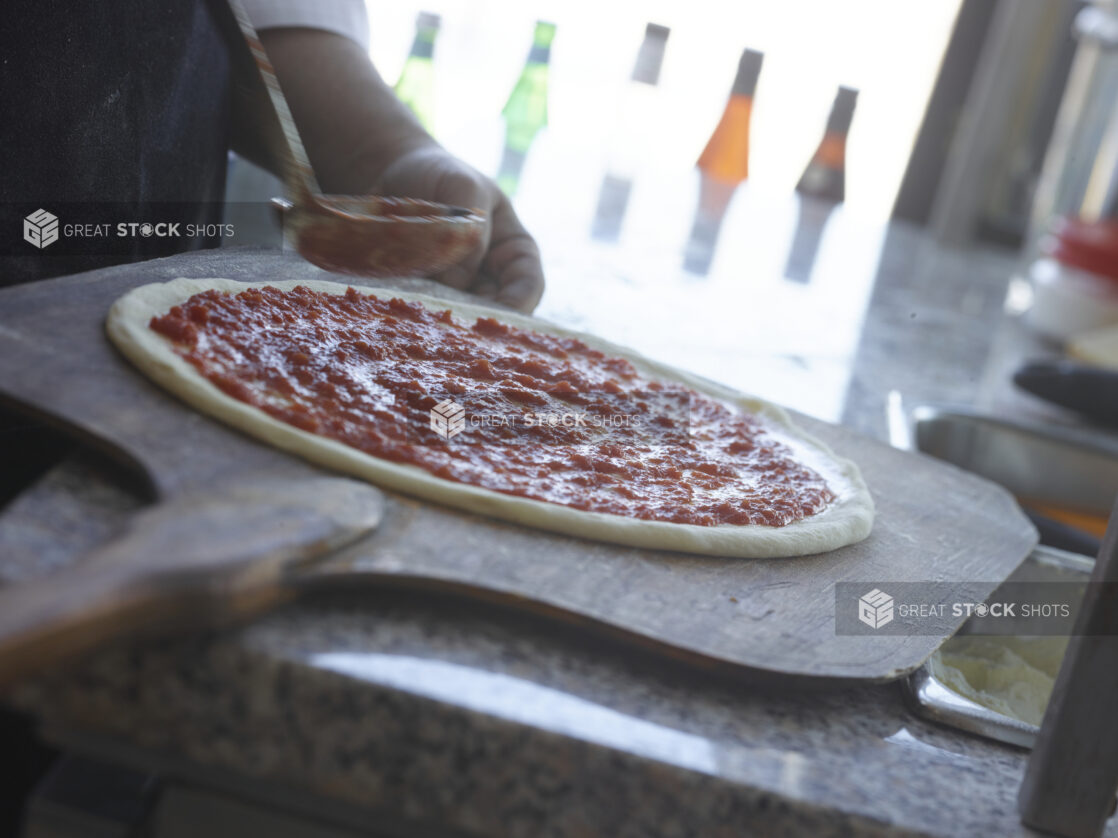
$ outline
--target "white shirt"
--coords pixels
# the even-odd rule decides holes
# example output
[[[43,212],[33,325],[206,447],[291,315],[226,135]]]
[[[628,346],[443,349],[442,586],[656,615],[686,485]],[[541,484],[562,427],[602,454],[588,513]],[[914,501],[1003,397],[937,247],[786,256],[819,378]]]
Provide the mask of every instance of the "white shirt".
[[[290,27],[313,28],[338,34],[357,42],[366,53],[369,48],[369,26],[367,12],[364,0],[242,0],[243,7],[257,30]]]

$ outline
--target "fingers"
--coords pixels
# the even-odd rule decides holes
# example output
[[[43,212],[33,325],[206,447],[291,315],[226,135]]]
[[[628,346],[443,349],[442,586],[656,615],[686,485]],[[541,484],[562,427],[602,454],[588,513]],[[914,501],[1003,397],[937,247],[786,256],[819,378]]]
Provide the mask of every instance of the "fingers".
[[[442,167],[436,176],[429,194],[437,196],[436,200],[445,204],[467,208],[487,210],[492,199],[488,195],[488,189],[481,177],[452,159],[454,165]],[[437,281],[460,290],[469,289],[474,283],[490,245],[492,230],[492,222],[487,225],[477,246],[459,262],[434,276]]]
[[[468,256],[466,261],[452,266],[432,276],[437,282],[459,290],[471,290],[477,276],[476,268],[469,265],[485,253],[479,249],[479,253]]]
[[[490,247],[484,263],[484,272],[495,280],[496,288],[493,296],[495,300],[525,313],[532,313],[542,296],[545,284],[538,246],[521,224],[506,199],[502,199],[493,212],[492,225],[493,229]]]
[[[522,252],[509,261],[498,283],[498,289],[495,295],[495,300],[527,314],[531,313],[537,306],[542,296],[545,284],[539,259],[538,252],[531,253]],[[533,251],[536,246],[529,241]]]
[[[397,159],[384,170],[375,187],[380,194],[399,195],[435,201],[443,204],[487,211],[492,201],[484,178],[437,145],[411,151]],[[473,251],[457,264],[434,276],[436,280],[460,290],[468,289],[473,283],[479,267],[488,249],[492,225],[487,223],[480,242]]]
[[[538,247],[519,221],[508,200],[492,181],[437,146],[411,152],[393,163],[382,175],[377,187],[384,192],[424,198],[445,204],[481,209],[489,213],[490,221],[478,245],[467,257],[433,277],[447,286],[485,296],[524,312],[531,312],[538,303],[544,289],[544,282]]]

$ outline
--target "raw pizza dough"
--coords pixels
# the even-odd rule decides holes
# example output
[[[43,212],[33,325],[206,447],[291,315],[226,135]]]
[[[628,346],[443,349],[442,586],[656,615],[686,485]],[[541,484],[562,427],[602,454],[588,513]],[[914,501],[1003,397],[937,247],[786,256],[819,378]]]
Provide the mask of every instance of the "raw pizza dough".
[[[780,438],[800,460],[823,476],[837,497],[819,513],[781,527],[758,525],[703,526],[643,520],[580,510],[553,503],[510,495],[439,478],[417,467],[375,458],[337,441],[300,430],[222,392],[172,349],[174,344],[148,327],[150,320],[203,291],[212,289],[237,293],[251,287],[271,286],[286,291],[300,285],[322,292],[343,294],[350,285],[324,281],[283,281],[251,284],[222,278],[181,279],[134,288],[111,307],[106,328],[112,342],[147,376],[197,409],[266,442],[318,464],[368,480],[377,485],[467,511],[554,532],[632,546],[730,557],[765,558],[800,556],[828,551],[863,540],[871,530],[875,507],[856,464],[835,455],[826,445],[797,428],[782,408],[650,360],[633,351],[592,336],[505,311],[396,290],[353,286],[360,292],[418,302],[435,311],[446,310],[468,322],[487,316],[514,326],[577,339],[605,353],[627,359],[648,378],[677,382],[761,417],[780,430]]]

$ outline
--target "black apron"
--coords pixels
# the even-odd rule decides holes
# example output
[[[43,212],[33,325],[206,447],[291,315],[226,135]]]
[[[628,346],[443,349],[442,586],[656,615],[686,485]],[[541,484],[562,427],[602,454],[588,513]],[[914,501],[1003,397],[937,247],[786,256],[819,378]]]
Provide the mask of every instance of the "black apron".
[[[224,1],[192,0],[5,0],[0,20],[0,147],[4,154],[0,171],[0,286],[219,244],[220,235],[184,235],[185,229],[170,228],[176,235],[154,235],[140,223],[174,220],[218,233],[229,139],[230,33],[223,19]],[[41,209],[58,219],[58,233],[97,224],[109,234],[97,238],[64,236],[43,248],[29,241],[24,219]]]

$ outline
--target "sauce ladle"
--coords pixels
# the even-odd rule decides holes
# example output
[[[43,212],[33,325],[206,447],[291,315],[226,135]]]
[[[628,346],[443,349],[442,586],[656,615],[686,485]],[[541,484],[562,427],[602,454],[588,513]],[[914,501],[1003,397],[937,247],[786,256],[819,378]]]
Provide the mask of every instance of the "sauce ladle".
[[[458,262],[480,243],[486,222],[484,212],[415,199],[372,195],[330,195],[322,194],[287,103],[259,37],[239,0],[227,0],[263,87],[263,95],[257,95],[260,120],[272,123],[270,131],[265,131],[271,153],[280,161],[287,199],[272,199],[282,216],[285,234],[303,258],[323,269],[353,275],[376,277],[433,274]]]

